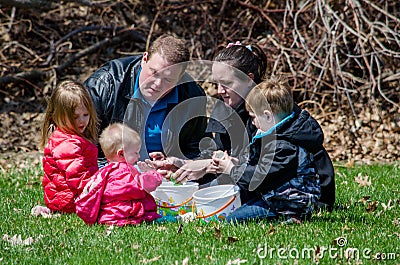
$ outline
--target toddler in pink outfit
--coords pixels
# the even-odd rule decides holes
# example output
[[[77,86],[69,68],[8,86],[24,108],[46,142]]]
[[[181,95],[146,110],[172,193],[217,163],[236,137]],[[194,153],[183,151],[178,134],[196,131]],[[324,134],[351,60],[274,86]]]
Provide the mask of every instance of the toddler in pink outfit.
[[[98,170],[96,174],[92,177],[85,187],[82,193],[76,200],[76,213],[87,224],[92,224],[96,223],[103,224],[116,225],[139,224],[144,221],[149,222],[161,217],[157,212],[157,206],[155,200],[149,193],[153,191],[162,183],[162,175],[155,171],[148,171],[140,174],[134,165],[139,159],[139,151],[141,147],[141,139],[137,132],[130,128],[120,123],[115,123],[108,126],[101,134],[99,140],[102,149],[109,163],[108,165]]]

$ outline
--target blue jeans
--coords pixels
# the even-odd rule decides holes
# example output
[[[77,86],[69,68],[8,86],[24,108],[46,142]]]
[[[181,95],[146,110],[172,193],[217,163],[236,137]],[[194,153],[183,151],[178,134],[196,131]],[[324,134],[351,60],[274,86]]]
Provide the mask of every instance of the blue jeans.
[[[227,216],[226,221],[229,222],[241,222],[253,220],[268,219],[273,219],[277,218],[277,215],[265,201],[261,198],[257,199],[254,199],[250,201],[243,205]]]

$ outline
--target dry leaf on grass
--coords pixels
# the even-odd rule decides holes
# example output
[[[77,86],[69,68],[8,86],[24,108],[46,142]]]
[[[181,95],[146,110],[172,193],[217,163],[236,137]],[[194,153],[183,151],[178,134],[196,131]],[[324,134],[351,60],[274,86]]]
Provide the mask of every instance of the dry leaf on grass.
[[[360,174],[359,172],[358,176],[355,177],[355,182],[359,184],[359,185],[363,187],[365,186],[369,186],[371,185],[371,181],[367,179],[370,177],[368,175],[362,176],[361,172]]]
[[[275,229],[271,223],[270,222],[270,227],[268,231],[268,235],[270,236],[274,234],[275,233]]]
[[[183,225],[181,223],[178,228],[177,233],[178,234],[182,233],[183,229]]]
[[[113,229],[115,228],[113,227],[115,226],[111,225],[107,227],[105,235],[107,237],[111,234]]]
[[[384,209],[384,211],[389,210],[391,210],[394,206],[394,202],[390,199],[387,204],[383,203],[381,203],[381,204]]]
[[[239,241],[239,238],[234,236],[228,236],[227,239],[228,244],[229,243],[233,243]]]
[[[365,206],[366,203],[370,201],[371,196],[363,196],[361,200],[358,201],[362,202]]]
[[[135,244],[131,244],[131,248],[135,250],[138,250],[140,246],[138,243],[133,243]]]
[[[372,201],[374,202],[369,202],[367,206],[366,211],[370,213],[376,211],[378,202],[376,201]]]
[[[321,251],[321,250],[320,246],[316,246],[314,254],[314,259],[315,263],[316,263],[318,264],[320,259]]]
[[[355,229],[356,228],[351,228],[346,225],[342,228],[343,233],[344,232],[348,232],[347,233],[349,232],[352,233]]]
[[[164,231],[168,229],[163,225],[162,226],[158,226],[156,229],[157,232]]]
[[[222,240],[222,233],[219,227],[220,226],[216,226],[215,228],[214,237],[217,239]]]
[[[353,168],[355,164],[355,163],[354,159],[351,159],[347,161],[344,166],[349,168]]]
[[[31,210],[31,215],[36,216],[34,217],[52,218],[57,218],[61,216],[61,214],[59,213],[55,213],[53,212],[48,208],[44,206],[39,205],[35,205]]]
[[[34,239],[31,237],[29,237],[23,240],[21,234],[10,237],[8,234],[4,234],[3,236],[3,240],[8,242],[11,243],[12,246],[23,245],[30,245],[35,242],[36,242],[44,236],[40,234],[36,239]]]
[[[210,255],[206,255],[206,259],[210,261],[213,261],[215,259]]]
[[[184,259],[183,259],[181,264],[184,265],[188,265],[189,264],[188,261],[189,263],[189,258],[187,257]],[[180,264],[176,259],[174,264],[176,265],[180,265]]]
[[[157,256],[150,259],[143,258],[142,260],[142,264],[145,264],[157,261],[158,260],[161,258],[161,254],[160,256]]]
[[[196,227],[196,231],[201,235],[202,234],[206,231],[206,228],[204,227]]]
[[[247,263],[247,260],[243,260],[239,258],[238,258],[234,260],[229,260],[227,263],[227,265],[230,265],[243,264]]]

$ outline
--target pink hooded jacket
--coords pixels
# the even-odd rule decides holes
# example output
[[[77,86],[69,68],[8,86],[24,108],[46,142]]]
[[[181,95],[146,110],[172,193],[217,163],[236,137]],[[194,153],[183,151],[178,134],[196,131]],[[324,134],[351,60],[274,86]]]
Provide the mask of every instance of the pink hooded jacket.
[[[91,176],[98,170],[97,159],[98,150],[95,144],[80,136],[56,129],[52,134],[44,150],[44,155],[42,161],[44,176],[42,181],[42,185],[44,189],[44,200],[47,207],[54,211],[59,211],[67,213],[75,213],[75,200],[82,191]]]
[[[102,168],[93,176],[85,187],[83,193],[76,199],[76,213],[87,224],[92,224],[96,223],[105,224],[115,224],[121,226],[129,224],[139,224],[144,221],[152,221],[162,216],[157,213],[157,206],[154,199],[149,193],[157,188],[162,183],[162,177],[157,171],[151,171],[140,174],[135,167],[126,163],[118,162],[113,162]]]

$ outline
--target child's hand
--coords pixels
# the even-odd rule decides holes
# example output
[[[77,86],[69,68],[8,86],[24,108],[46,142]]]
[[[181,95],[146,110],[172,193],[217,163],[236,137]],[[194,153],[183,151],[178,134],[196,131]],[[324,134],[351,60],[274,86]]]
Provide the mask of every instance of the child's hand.
[[[185,160],[180,159],[175,157],[168,157],[161,160],[154,160],[146,159],[145,162],[149,165],[153,167],[158,170],[158,169],[165,170],[176,171],[176,169],[181,167],[184,163],[185,165]]]
[[[156,170],[153,166],[147,163],[142,161],[138,161],[137,164],[137,165],[141,172],[147,172],[152,170]]]
[[[185,162],[184,160],[174,157],[168,157],[161,160],[154,160],[146,159],[145,162],[148,166],[152,167],[160,173],[164,178],[169,179],[171,174],[177,171],[179,167],[181,167]]]
[[[230,174],[231,169],[238,163],[238,159],[233,157],[229,156],[227,152],[217,151],[213,154],[212,160],[213,158],[212,166],[213,164],[213,168],[217,173]]]
[[[139,183],[143,189],[144,190],[148,193],[149,193],[155,190],[162,182],[162,178],[163,178],[160,174],[155,171],[151,171],[153,172],[147,172],[139,175],[138,179]]]

